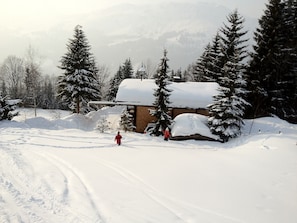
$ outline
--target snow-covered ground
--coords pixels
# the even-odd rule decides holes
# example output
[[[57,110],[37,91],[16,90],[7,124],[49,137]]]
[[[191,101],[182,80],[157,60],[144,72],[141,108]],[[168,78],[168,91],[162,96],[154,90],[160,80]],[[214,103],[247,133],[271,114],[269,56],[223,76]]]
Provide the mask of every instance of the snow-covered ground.
[[[119,113],[123,108],[114,107],[91,113],[87,116],[71,115],[66,112],[37,110],[38,117],[34,118],[32,110],[21,110],[21,115],[10,121],[0,121],[0,223],[13,222],[55,222],[75,223],[80,222],[125,223],[279,223],[296,223],[297,219],[297,127],[277,118],[263,118],[253,121],[246,121],[244,133],[241,137],[224,144],[218,142],[198,141],[163,141],[161,137],[153,137],[141,134],[123,132],[123,146],[116,146],[114,139],[118,127]],[[98,120],[104,115],[108,119],[112,129],[104,134],[94,129]]]

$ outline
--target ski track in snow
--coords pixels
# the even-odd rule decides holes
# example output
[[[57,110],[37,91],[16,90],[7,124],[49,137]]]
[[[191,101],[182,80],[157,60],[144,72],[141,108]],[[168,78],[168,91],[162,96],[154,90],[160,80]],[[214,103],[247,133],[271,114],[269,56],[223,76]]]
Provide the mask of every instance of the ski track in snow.
[[[55,193],[47,182],[40,179],[36,179],[32,180],[32,176],[34,175],[34,169],[24,159],[23,154],[16,150],[10,150],[4,147],[1,147],[1,158],[2,162],[7,162],[11,168],[6,170],[6,174],[1,176],[0,180],[1,190],[1,199],[2,203],[6,203],[6,200],[10,201],[13,200],[15,204],[8,203],[7,206],[16,206],[18,212],[11,212],[10,209],[1,209],[1,222],[48,222],[44,217],[45,213],[52,215],[57,215],[57,221],[59,218],[59,214],[66,216],[70,214],[66,207],[64,207],[63,202],[57,201]]]
[[[28,154],[26,150],[21,150],[22,146],[41,146],[30,142],[36,137],[44,137],[48,139],[61,140],[62,136],[45,136],[40,130],[20,131],[7,129],[1,136],[0,143],[0,168],[7,166],[11,167],[1,173],[5,173],[0,176],[0,222],[15,222],[46,223],[50,218],[52,222],[103,222],[90,196],[88,196],[88,190],[84,183],[76,173],[60,162],[47,154],[46,156],[40,152],[30,150]],[[79,209],[75,210],[69,206],[68,197],[69,189],[69,178],[74,178],[80,185],[80,190],[84,191],[93,210],[94,216],[85,216]],[[30,159],[38,160],[43,168],[44,164],[49,165],[51,170],[56,170],[47,177],[37,175],[38,167],[31,165]],[[61,188],[53,188],[50,177],[55,177],[63,184]],[[72,137],[67,140],[73,140]],[[41,172],[42,175],[47,172]],[[47,219],[45,216],[51,216]]]
[[[94,202],[90,194],[89,190],[84,181],[74,169],[70,167],[62,160],[57,157],[45,152],[43,153],[38,153],[38,155],[42,157],[48,162],[49,162],[56,167],[63,176],[65,178],[65,182],[67,183],[69,182],[68,178],[72,178],[74,177],[82,189],[81,189],[85,194],[84,199],[87,198],[88,202],[89,201],[94,213],[96,214],[96,218],[95,222],[103,222],[98,219],[102,219]],[[65,189],[64,196],[62,197],[67,198],[70,188],[69,190],[68,185]],[[87,219],[88,219],[88,216],[83,216]],[[37,154],[36,150],[35,153]],[[66,173],[67,175],[63,174]],[[79,212],[79,210],[76,211]],[[77,182],[76,185],[77,187]]]
[[[99,159],[98,163],[106,167],[111,169],[127,180],[131,187],[135,188],[136,190],[144,193],[148,198],[152,200],[158,205],[172,214],[177,220],[177,222],[182,222],[187,223],[194,222],[194,219],[189,218],[189,216],[196,216],[198,212],[201,216],[201,213],[204,217],[206,216],[210,219],[216,219],[216,221],[222,223],[226,222],[231,223],[243,223],[243,221],[236,219],[232,217],[221,214],[217,212],[196,206],[180,200],[177,200],[166,195],[144,181],[143,179],[124,167],[106,160]],[[186,212],[188,216],[184,216]]]
[[[0,218],[1,222],[46,222],[44,211],[49,215],[56,215],[55,219],[66,222],[105,222],[99,212],[98,208],[93,200],[86,183],[67,162],[44,150],[39,147],[69,149],[91,149],[98,148],[98,143],[94,137],[90,136],[79,138],[75,135],[69,135],[65,136],[54,133],[50,134],[39,129],[32,129],[29,131],[19,131],[7,132],[7,136],[13,135],[14,138],[1,143],[1,160],[6,160],[13,167],[9,176],[1,176],[0,180],[1,190],[6,192],[0,196],[0,204],[5,202],[7,194],[12,197],[19,209],[21,214],[10,213],[7,209],[0,208]],[[198,213],[203,216],[208,218],[215,219],[222,223],[227,222],[238,223],[243,221],[209,210],[172,198],[159,191],[136,174],[124,167],[107,160],[99,159],[98,164],[106,167],[112,170],[126,180],[130,187],[143,194],[150,200],[158,206],[160,210],[172,216],[175,222],[181,222],[186,223],[193,222]],[[51,184],[45,180],[37,179],[35,183],[30,180],[35,173],[34,167],[30,165],[30,158],[34,158],[49,165],[56,170],[54,174],[60,178],[59,180],[63,185],[63,190],[59,192],[50,186]],[[84,194],[84,200],[88,200],[95,216],[91,221],[89,216],[84,216],[83,212],[78,209],[70,208],[68,202],[71,184],[70,182],[73,177],[76,184]],[[37,150],[30,149],[30,155],[23,154],[21,150],[10,150],[5,148],[6,143],[13,144],[17,147],[24,145],[29,146],[29,148],[40,148]],[[66,142],[69,146],[61,146],[61,141]],[[129,146],[125,145],[125,149],[133,149],[133,145]],[[40,139],[44,139],[46,143],[40,144]],[[114,144],[102,145],[102,147],[108,147]],[[79,147],[74,144],[78,143]],[[27,219],[23,219],[25,215]],[[127,139],[126,143],[130,142]],[[166,145],[170,147],[173,145]]]

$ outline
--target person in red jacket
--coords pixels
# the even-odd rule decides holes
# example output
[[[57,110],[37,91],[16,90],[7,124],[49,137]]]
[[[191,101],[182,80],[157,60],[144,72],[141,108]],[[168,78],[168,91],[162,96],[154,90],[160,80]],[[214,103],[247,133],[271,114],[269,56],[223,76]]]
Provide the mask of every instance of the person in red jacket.
[[[167,127],[164,132],[164,140],[167,141],[168,141],[168,140],[170,136],[170,132],[168,128],[169,127]]]
[[[119,131],[115,137],[115,140],[118,145],[121,145],[121,141],[122,137],[120,134],[120,133]]]

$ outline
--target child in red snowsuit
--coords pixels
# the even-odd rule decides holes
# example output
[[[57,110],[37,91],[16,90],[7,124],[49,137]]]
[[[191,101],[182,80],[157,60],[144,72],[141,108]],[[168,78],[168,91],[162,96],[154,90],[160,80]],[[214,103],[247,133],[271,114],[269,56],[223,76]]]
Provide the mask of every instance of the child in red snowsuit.
[[[168,128],[166,128],[164,132],[164,140],[167,141],[170,137],[170,132]]]
[[[115,140],[118,145],[121,145],[121,141],[122,137],[120,134],[120,132],[117,132],[119,133],[115,136]]]

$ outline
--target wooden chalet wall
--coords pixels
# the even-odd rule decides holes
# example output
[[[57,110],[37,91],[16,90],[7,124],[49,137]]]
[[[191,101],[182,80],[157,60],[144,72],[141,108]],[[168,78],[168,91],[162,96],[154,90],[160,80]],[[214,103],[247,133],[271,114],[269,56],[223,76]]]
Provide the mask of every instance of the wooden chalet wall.
[[[206,109],[197,109],[181,108],[173,108],[172,111],[172,118],[175,118],[177,115],[185,113],[194,113],[203,115],[208,116],[209,114],[208,110]]]
[[[154,107],[142,106],[136,106],[135,121],[136,130],[135,131],[139,133],[143,133],[148,123],[153,122],[156,120],[149,112],[149,109],[154,109]]]

